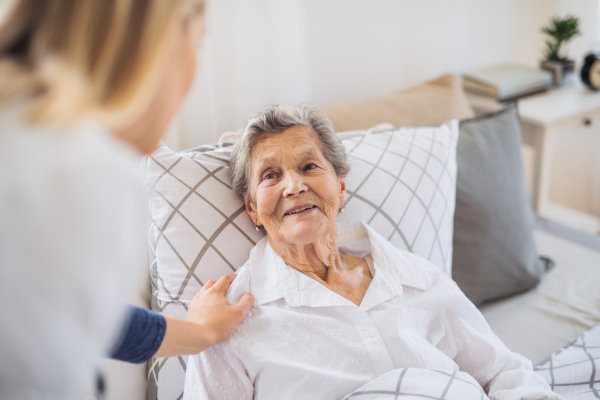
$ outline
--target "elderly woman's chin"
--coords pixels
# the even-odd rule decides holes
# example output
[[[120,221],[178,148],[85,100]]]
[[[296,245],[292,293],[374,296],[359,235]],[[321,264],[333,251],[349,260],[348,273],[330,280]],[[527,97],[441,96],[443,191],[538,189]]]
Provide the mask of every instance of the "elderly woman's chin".
[[[328,233],[335,229],[335,221],[330,221],[320,209],[316,207],[297,214],[288,215],[284,216],[281,227],[280,233],[284,242],[291,244],[304,244],[313,243],[321,240]]]

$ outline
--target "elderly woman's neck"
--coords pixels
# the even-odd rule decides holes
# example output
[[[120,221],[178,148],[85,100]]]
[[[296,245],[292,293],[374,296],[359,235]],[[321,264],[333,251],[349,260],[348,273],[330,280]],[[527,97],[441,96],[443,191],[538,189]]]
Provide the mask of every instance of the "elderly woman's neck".
[[[324,236],[315,242],[298,245],[293,245],[269,242],[274,251],[291,267],[309,276],[316,277],[327,282],[328,274],[333,270],[344,268],[340,258],[340,254],[338,249],[337,232],[333,232]]]

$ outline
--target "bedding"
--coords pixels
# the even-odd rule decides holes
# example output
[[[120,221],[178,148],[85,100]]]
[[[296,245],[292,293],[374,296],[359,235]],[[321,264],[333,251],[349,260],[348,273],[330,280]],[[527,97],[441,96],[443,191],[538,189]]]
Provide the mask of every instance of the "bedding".
[[[265,233],[257,231],[245,211],[242,201],[231,192],[228,168],[230,145],[218,144],[175,153],[163,145],[145,161],[145,174],[150,206],[150,270],[152,285],[152,309],[168,316],[184,318],[187,304],[200,289],[205,281],[233,272],[247,260],[251,249]],[[449,276],[451,272],[453,216],[454,210],[456,167],[455,151],[459,125],[455,121],[438,127],[401,128],[375,132],[349,132],[341,137],[347,149],[352,170],[346,179],[348,194],[344,212],[339,221],[364,219],[378,232],[401,248],[410,250],[427,258]],[[149,393],[165,393],[160,398],[175,399],[181,394],[187,357],[152,360],[149,375]]]
[[[482,400],[489,399],[477,381],[467,373],[460,371],[437,369],[405,368],[399,368],[378,377],[343,398],[343,400],[420,400],[424,399],[441,400]]]
[[[545,224],[539,224],[535,232],[535,238],[539,251],[555,260],[556,264],[555,268],[545,275],[538,287],[528,292],[499,301],[483,305],[480,309],[493,330],[511,350],[524,355],[537,364],[558,349],[567,345],[584,332],[600,322],[600,291],[597,286],[600,281],[600,252],[593,249],[557,236],[558,232],[554,229],[551,234],[543,230]],[[595,242],[600,243],[600,238],[595,237]]]
[[[600,399],[600,323],[579,337],[571,344],[557,351],[535,368],[537,373],[543,376],[555,392],[560,394],[568,400]]]

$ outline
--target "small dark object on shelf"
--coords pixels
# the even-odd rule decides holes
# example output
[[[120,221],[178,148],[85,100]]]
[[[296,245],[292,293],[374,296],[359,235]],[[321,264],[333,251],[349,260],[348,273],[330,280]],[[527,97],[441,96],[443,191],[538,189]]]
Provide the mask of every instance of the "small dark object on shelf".
[[[553,74],[554,82],[554,86],[561,86],[569,81],[568,77],[574,73],[575,65],[575,61],[566,59],[568,60],[552,61],[542,61],[540,64],[541,69],[549,71]]]
[[[600,89],[600,54],[597,52],[593,52],[586,55],[584,59],[584,63],[582,67],[580,75],[583,83],[589,88],[595,91]]]

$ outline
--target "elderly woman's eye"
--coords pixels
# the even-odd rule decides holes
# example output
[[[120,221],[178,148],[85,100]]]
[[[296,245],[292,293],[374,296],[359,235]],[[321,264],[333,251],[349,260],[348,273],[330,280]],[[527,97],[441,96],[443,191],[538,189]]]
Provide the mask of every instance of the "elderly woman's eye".
[[[316,164],[312,163],[307,164],[304,168],[304,170],[309,170],[317,168]]]
[[[264,179],[266,180],[275,179],[276,177],[277,176],[273,173],[268,173],[270,174],[265,175]]]

